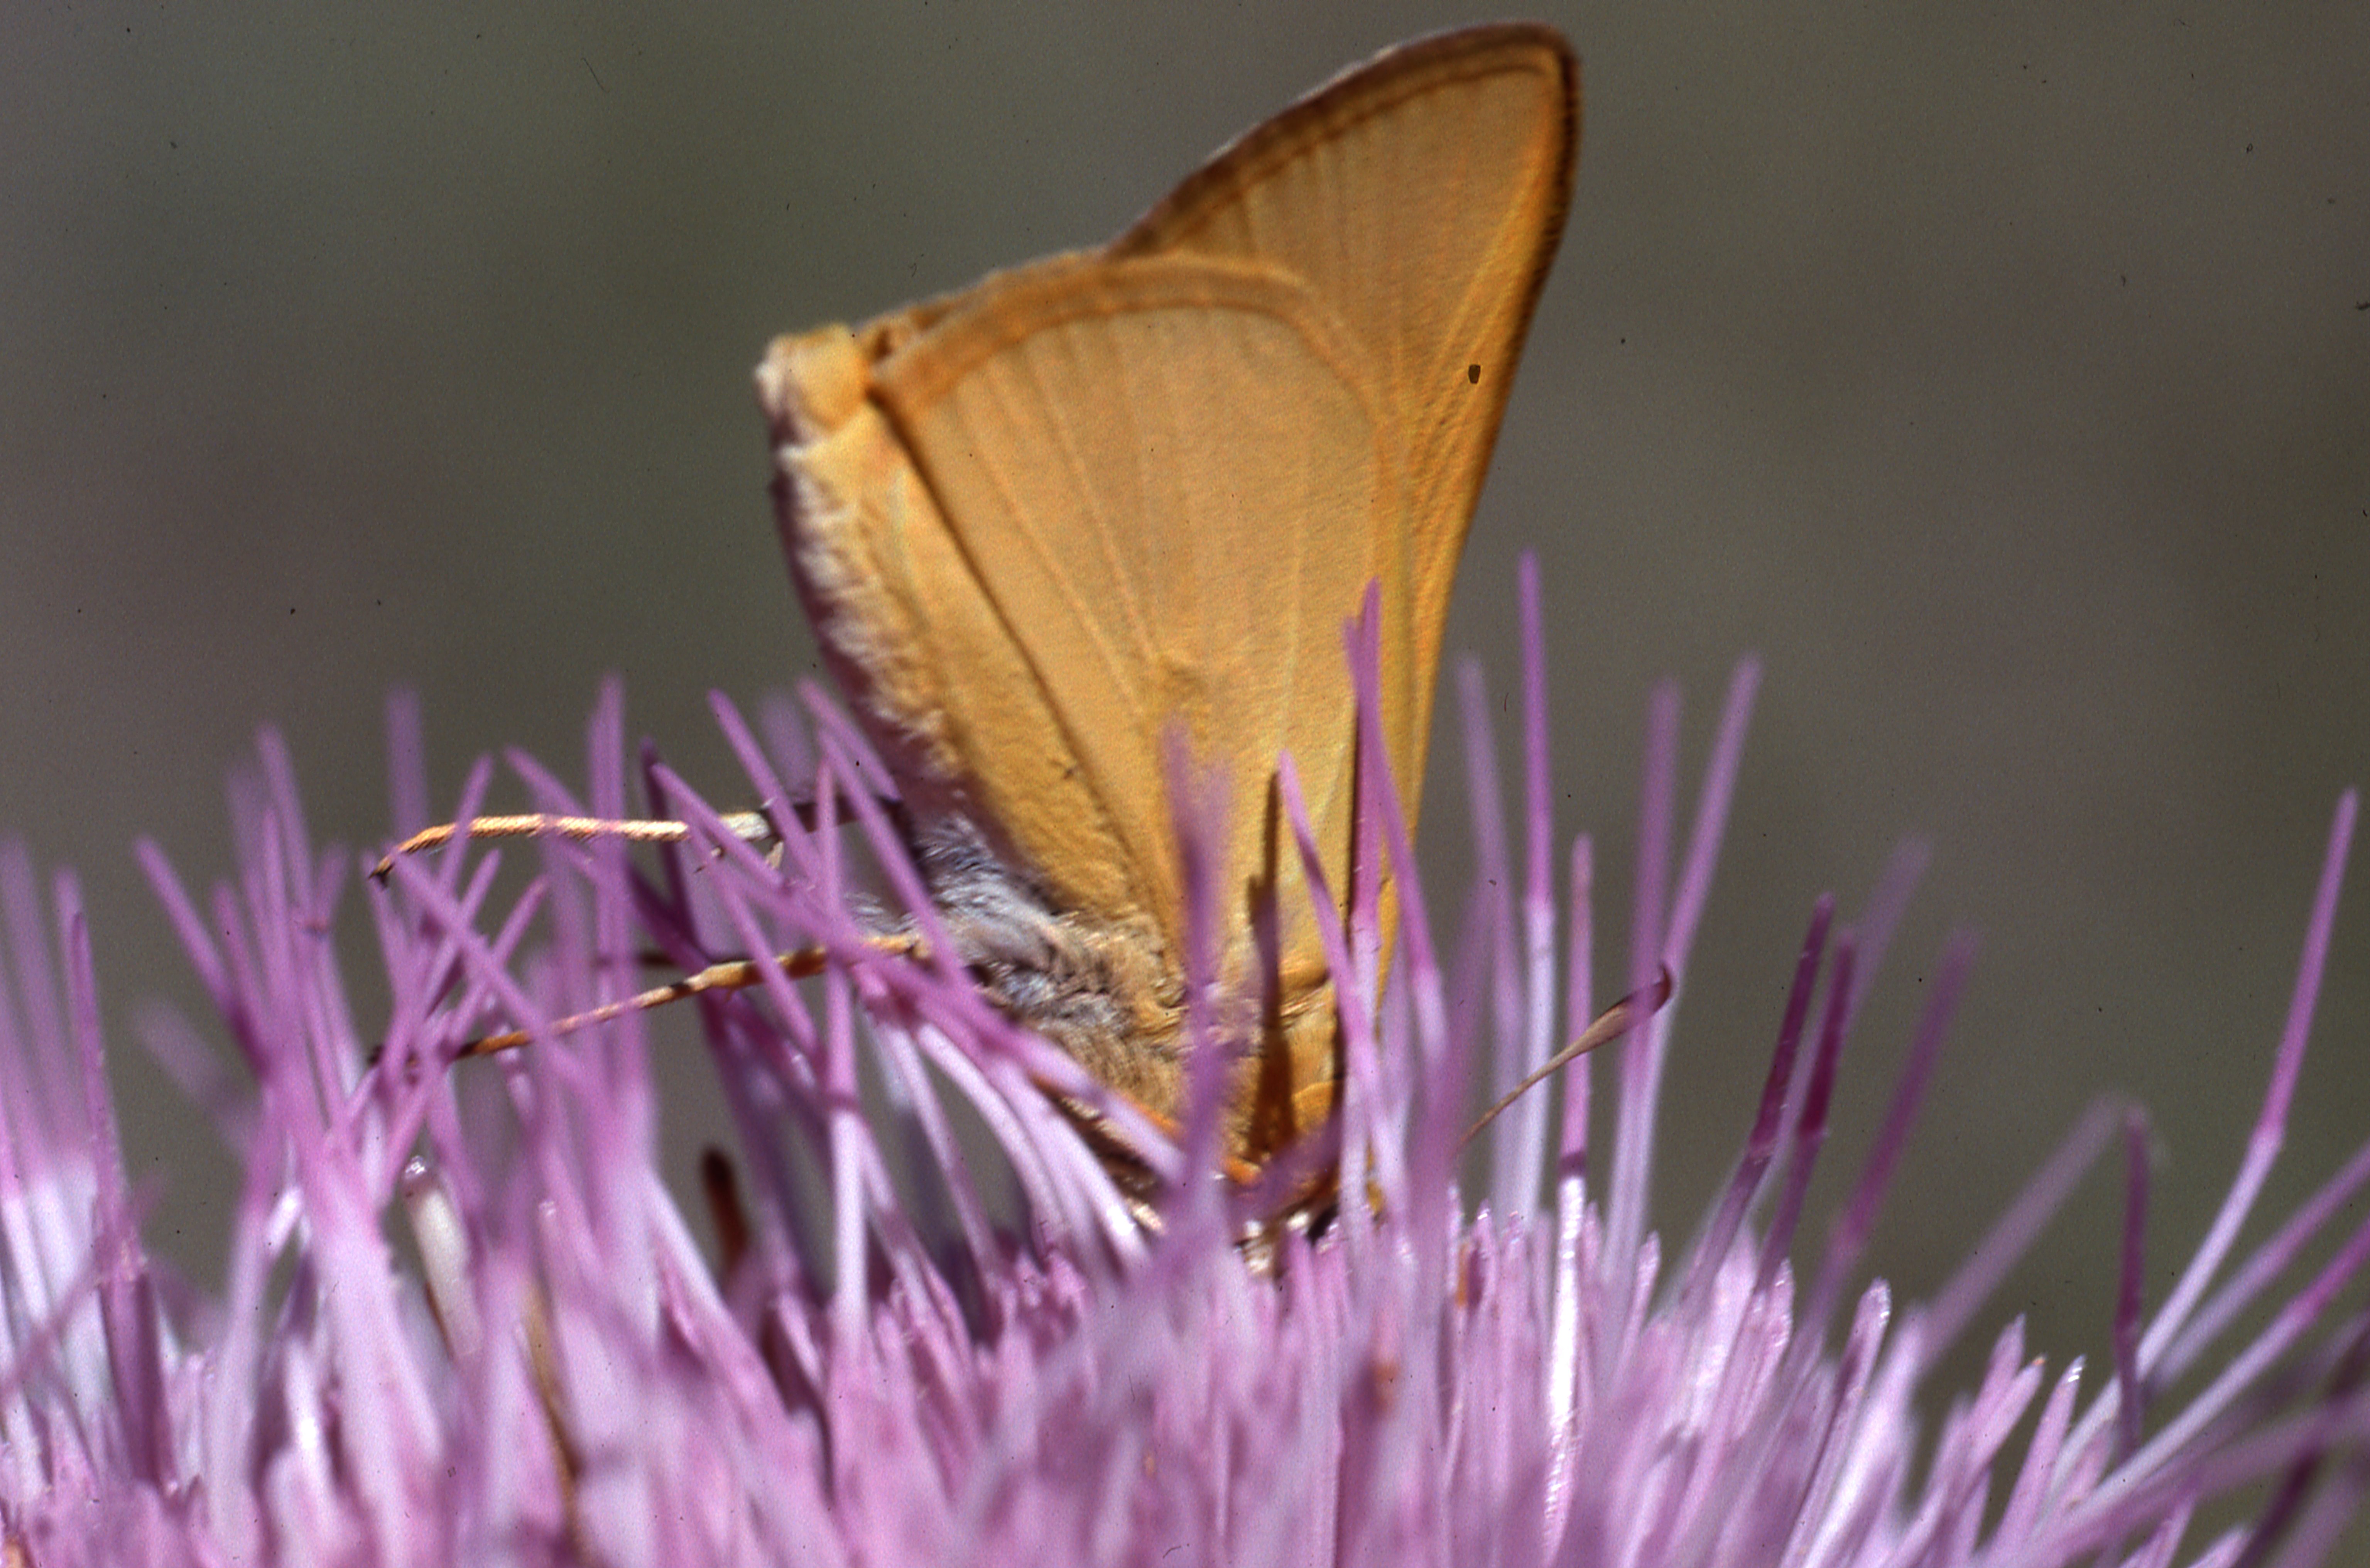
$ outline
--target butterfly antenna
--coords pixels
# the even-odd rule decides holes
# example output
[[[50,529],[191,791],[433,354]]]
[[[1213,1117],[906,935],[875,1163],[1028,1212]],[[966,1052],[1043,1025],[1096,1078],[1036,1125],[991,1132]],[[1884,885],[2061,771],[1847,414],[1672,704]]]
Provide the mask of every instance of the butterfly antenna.
[[[558,836],[580,842],[614,838],[631,843],[667,844],[685,842],[691,828],[683,822],[650,819],[618,819],[538,813],[473,817],[463,823],[439,824],[420,830],[399,843],[377,862],[370,875],[384,883],[397,859],[443,848],[461,840]],[[728,813],[720,820],[733,836],[754,845],[772,843],[777,835],[765,813],[754,811]]]
[[[371,870],[373,881],[386,882],[397,859],[440,849],[463,840],[558,836],[581,843],[611,838],[637,844],[674,844],[687,841],[691,829],[684,822],[662,819],[608,818],[541,813],[472,817],[466,822],[440,824],[420,830],[393,847]],[[780,836],[771,816],[763,810],[724,813],[719,820],[731,836],[756,847],[777,845]],[[787,810],[802,830],[811,833],[824,825],[840,826],[856,820],[845,806],[834,806],[827,818],[812,799],[791,801]],[[877,801],[902,836],[911,837],[903,801],[882,798]]]
[[[535,1040],[561,1038],[638,1011],[648,1011],[707,993],[725,994],[754,988],[764,983],[769,969],[795,980],[821,974],[830,963],[830,951],[818,945],[781,953],[765,960],[740,959],[717,963],[671,982],[589,1009],[554,1020],[538,1029],[508,1031],[466,1041],[454,1054],[453,1060],[497,1055],[523,1047]],[[889,934],[866,939],[877,951],[921,962],[927,959],[923,940],[910,934]]]

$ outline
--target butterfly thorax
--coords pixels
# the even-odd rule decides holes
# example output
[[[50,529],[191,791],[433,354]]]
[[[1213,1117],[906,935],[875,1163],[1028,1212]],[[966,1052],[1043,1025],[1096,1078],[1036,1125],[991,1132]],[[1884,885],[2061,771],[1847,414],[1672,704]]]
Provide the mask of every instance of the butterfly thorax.
[[[1146,923],[1105,921],[1062,909],[993,849],[977,825],[951,812],[918,825],[913,847],[943,930],[957,957],[1000,1009],[1060,1047],[1102,1082],[1162,1117],[1174,1117],[1183,1099],[1181,986],[1158,933]]]

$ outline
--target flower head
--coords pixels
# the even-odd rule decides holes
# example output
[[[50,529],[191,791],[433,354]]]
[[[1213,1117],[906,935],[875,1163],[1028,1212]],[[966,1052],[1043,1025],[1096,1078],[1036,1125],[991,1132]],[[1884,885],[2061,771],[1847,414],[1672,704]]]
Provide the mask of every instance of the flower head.
[[[270,741],[241,878],[200,904],[151,847],[145,857],[255,1085],[215,1108],[247,1174],[220,1283],[179,1300],[144,1250],[106,1100],[93,971],[70,880],[42,904],[22,853],[0,857],[13,964],[0,999],[1,1525],[11,1563],[1497,1562],[1616,1565],[2318,1562],[2370,1476],[2360,1309],[2339,1307],[2370,1245],[2358,1208],[2368,1148],[2242,1259],[2237,1250],[2293,1096],[2355,807],[2342,801],[2257,1135],[2220,1216],[2160,1307],[2125,1293],[2110,1369],[2052,1365],[2000,1327],[1981,1384],[1939,1405],[1932,1369],[2086,1165],[2140,1124],[2118,1104],[2094,1109],[1933,1301],[1906,1306],[1863,1274],[1865,1243],[1972,955],[1950,949],[1886,1122],[1824,1248],[1795,1272],[1829,1088],[1915,867],[1905,862],[1853,923],[1813,910],[1759,1108],[1731,1182],[1684,1247],[1649,1227],[1657,1103],[1755,682],[1739,674],[1686,834],[1675,833],[1675,698],[1654,705],[1628,989],[1675,976],[1677,997],[1610,1050],[1608,1138],[1592,1144],[1588,1065],[1515,1101],[1490,1129],[1476,1195],[1458,1159],[1478,1074],[1510,1086],[1594,1011],[1588,843],[1572,847],[1560,900],[1547,826],[1535,582],[1527,571],[1524,844],[1482,812],[1482,886],[1453,965],[1380,789],[1368,818],[1395,859],[1403,951],[1378,991],[1380,921],[1368,905],[1331,936],[1345,1033],[1340,1201],[1328,1224],[1240,1245],[1274,1195],[1214,1178],[1208,1115],[1169,1140],[992,1007],[929,944],[883,945],[878,905],[919,898],[859,740],[818,703],[812,750],[784,723],[768,746],[720,712],[761,799],[816,801],[819,832],[785,821],[772,859],[655,765],[648,781],[692,842],[651,878],[613,840],[543,842],[541,874],[498,916],[494,852],[403,862],[368,903],[395,1001],[383,1028],[352,1018],[329,929],[349,862],[307,842],[286,762]],[[721,955],[819,951],[811,980],[757,964],[753,989],[695,1003],[739,1141],[711,1170],[719,1256],[708,1257],[654,1169],[653,1106],[663,1089],[634,1011],[560,1033],[549,1023],[632,992],[646,946],[696,970]],[[1144,1154],[1165,1194],[1149,1230],[1057,1100],[1091,1105]],[[627,793],[615,700],[595,719],[589,809],[622,816]],[[2210,1541],[2184,1539],[2198,1505],[2268,1482],[2256,1515]],[[497,1064],[448,1064],[462,1041],[517,1022],[543,1038]],[[2124,1247],[2135,1280],[2148,1176],[2134,1157]],[[1493,801],[1484,704],[1468,701],[1468,762]],[[530,767],[550,811],[580,804]]]

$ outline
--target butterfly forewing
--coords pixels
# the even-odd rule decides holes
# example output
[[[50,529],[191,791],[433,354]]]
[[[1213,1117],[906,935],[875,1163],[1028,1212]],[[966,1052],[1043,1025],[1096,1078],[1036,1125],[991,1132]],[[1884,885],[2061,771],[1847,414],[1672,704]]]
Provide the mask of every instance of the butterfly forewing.
[[[1114,242],[1113,256],[1191,251],[1253,256],[1298,274],[1362,346],[1386,408],[1408,487],[1391,527],[1407,550],[1411,621],[1383,626],[1386,694],[1395,769],[1411,809],[1421,787],[1432,686],[1455,569],[1512,383],[1522,340],[1563,227],[1578,148],[1578,68],[1566,42],[1550,29],[1520,24],[1474,29],[1414,41],[1340,78],[1237,140]]]
[[[1222,885],[1235,890],[1220,918],[1248,938],[1247,895],[1279,880],[1286,953],[1314,954],[1314,920],[1290,855],[1275,855],[1264,794],[1281,752],[1301,758],[1308,795],[1342,830],[1325,847],[1329,859],[1345,857],[1352,705],[1339,636],[1342,617],[1382,565],[1378,517],[1398,489],[1357,359],[1299,283],[1271,269],[1166,258],[999,292],[990,310],[956,317],[880,367],[877,391],[1053,722],[1051,732],[1021,729],[1003,693],[983,687],[956,693],[951,721],[976,755],[1054,752],[1076,770],[1057,789],[975,770],[977,799],[1064,906],[1107,921],[1147,914],[1175,952],[1181,940],[1176,814],[1163,780],[1169,726],[1181,727],[1197,765],[1221,772],[1230,805]]]

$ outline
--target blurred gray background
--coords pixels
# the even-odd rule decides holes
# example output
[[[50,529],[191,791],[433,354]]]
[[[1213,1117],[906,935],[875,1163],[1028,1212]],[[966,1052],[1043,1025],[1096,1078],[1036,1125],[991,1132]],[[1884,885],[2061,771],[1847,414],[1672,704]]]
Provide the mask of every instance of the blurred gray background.
[[[1449,637],[1509,683],[1514,557],[1540,553],[1551,623],[1563,829],[1600,832],[1607,922],[1626,913],[1642,709],[1658,676],[1685,684],[1691,774],[1731,663],[1758,651],[1768,672],[1718,892],[1680,1018],[1661,1221],[1685,1231],[1748,1119],[1804,913],[1823,888],[1855,908],[1904,835],[1929,836],[1937,855],[1853,1057],[1827,1200],[1863,1151],[1938,947],[1954,925],[1981,931],[1980,967],[1876,1248],[1906,1293],[1932,1290],[2094,1091],[2127,1090],[2154,1108],[2161,1145],[2153,1252],[2157,1293],[2237,1159],[2282,1017],[2331,806],[2370,763],[2370,33],[2358,5],[2010,6],[1550,6],[1586,60],[1579,196],[1477,523]],[[768,336],[963,284],[988,268],[1108,237],[1227,137],[1386,42],[1484,14],[1452,6],[1161,7],[1103,4],[1007,11],[976,5],[564,9],[523,17],[443,6],[16,7],[6,25],[0,169],[0,824],[85,876],[133,1159],[168,1181],[152,1234],[210,1280],[227,1169],[136,1045],[136,1005],[200,1000],[128,851],[145,832],[201,882],[229,869],[222,781],[266,722],[287,733],[318,836],[362,847],[387,831],[382,703],[398,684],[420,690],[441,799],[480,752],[518,744],[580,778],[583,716],[605,672],[627,678],[631,726],[729,801],[735,778],[703,706],[711,686],[748,702],[815,669],[773,541],[749,373]],[[2359,855],[2279,1197],[2292,1199],[2370,1126],[2370,856]],[[2099,1175],[1986,1320],[2030,1309],[2038,1349],[2104,1352],[2119,1182]],[[1437,751],[1427,847],[1443,889],[1463,875],[1454,743]]]

